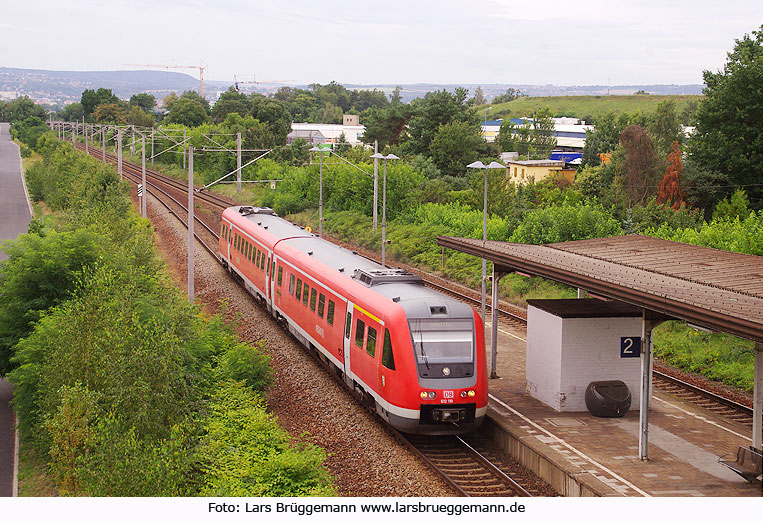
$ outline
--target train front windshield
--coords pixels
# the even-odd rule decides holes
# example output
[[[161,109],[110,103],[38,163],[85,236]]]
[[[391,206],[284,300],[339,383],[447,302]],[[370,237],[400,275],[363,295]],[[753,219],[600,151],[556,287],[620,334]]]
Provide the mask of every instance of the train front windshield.
[[[458,364],[471,363],[474,359],[474,324],[472,319],[452,319],[448,320],[436,319],[418,319],[409,321],[414,350],[419,364]]]

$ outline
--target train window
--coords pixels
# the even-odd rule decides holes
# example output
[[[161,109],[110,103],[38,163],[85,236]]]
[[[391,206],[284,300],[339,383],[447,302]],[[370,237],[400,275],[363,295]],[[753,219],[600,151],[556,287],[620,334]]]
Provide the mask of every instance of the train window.
[[[259,266],[260,258],[260,251],[257,249],[255,249],[255,257],[254,261],[256,266],[258,267]]]
[[[270,274],[271,260],[269,257],[267,260],[267,273]]]
[[[283,267],[282,266],[278,266],[278,273],[277,282],[280,287],[282,284],[283,271]]]
[[[263,252],[261,252],[260,261],[260,268],[263,272],[265,269],[265,253]]]
[[[325,296],[322,294],[320,294],[318,302],[318,306],[317,310],[319,318],[323,318],[325,305]]]
[[[317,292],[315,288],[312,288],[310,298],[310,308],[311,312],[316,310],[316,306]]]
[[[368,326],[368,333],[367,344],[366,349],[368,354],[373,358],[375,355],[375,347],[377,332],[375,328]]]
[[[234,236],[234,249],[238,250],[238,236],[236,233]]]
[[[292,274],[290,274],[289,279],[289,294],[292,295],[294,294],[295,282],[295,276]]]
[[[299,300],[301,299],[302,282],[301,279],[297,279],[296,288],[296,299]]]
[[[357,321],[357,325],[355,339],[355,345],[358,347],[363,348],[363,344],[365,328],[365,324],[359,318]]]
[[[275,271],[276,264],[275,266],[275,261],[272,262],[272,271],[270,268],[271,268],[270,263],[271,263],[270,258],[268,261],[269,265],[269,270],[271,281],[275,279],[275,275],[276,269]]]
[[[309,286],[306,282],[304,285],[304,289],[302,297],[302,302],[304,306],[308,306],[309,294]]]
[[[391,370],[395,370],[395,366],[391,343],[390,334],[388,329],[386,329],[384,339],[382,358],[381,362],[383,366]]]
[[[352,313],[348,312],[346,317],[345,332],[345,336],[348,340],[350,338],[351,324],[351,314]]]
[[[251,243],[247,243],[247,257],[251,262],[252,260],[252,251],[253,249]]]
[[[333,325],[335,306],[335,304],[333,300],[329,300],[328,306],[327,315],[326,319],[329,325]]]

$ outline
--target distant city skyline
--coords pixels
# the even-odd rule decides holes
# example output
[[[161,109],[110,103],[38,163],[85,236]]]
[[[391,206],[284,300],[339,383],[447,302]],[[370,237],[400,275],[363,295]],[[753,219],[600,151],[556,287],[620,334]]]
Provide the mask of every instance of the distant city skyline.
[[[325,4],[301,0],[261,2],[230,0],[213,3],[196,0],[114,0],[104,3],[93,0],[73,0],[64,3],[47,0],[30,0],[5,4],[0,22],[0,66],[60,70],[113,70],[140,69],[123,64],[155,64],[206,65],[205,80],[275,80],[299,83],[390,84],[436,83],[441,84],[493,84],[497,83],[573,85],[702,84],[702,70],[720,70],[735,40],[758,29],[763,21],[763,3],[738,0],[719,2],[680,0],[665,2],[652,0],[584,1],[574,6],[560,0],[542,0],[531,3],[510,0],[436,1],[367,3],[340,0]],[[198,77],[198,70],[171,69]]]

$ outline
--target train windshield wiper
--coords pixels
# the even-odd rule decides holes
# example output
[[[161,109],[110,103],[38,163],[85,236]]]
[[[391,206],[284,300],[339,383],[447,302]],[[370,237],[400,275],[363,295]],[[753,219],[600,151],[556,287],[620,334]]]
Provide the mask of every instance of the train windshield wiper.
[[[421,331],[419,331],[420,335],[420,343],[419,341],[421,355],[424,361],[425,365],[427,369],[430,369],[427,356],[424,349],[423,334]]]

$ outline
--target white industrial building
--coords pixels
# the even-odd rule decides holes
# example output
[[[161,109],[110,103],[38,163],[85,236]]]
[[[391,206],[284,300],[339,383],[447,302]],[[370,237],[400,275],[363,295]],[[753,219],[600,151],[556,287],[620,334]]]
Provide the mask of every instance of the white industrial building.
[[[338,143],[343,133],[346,142],[352,145],[356,145],[361,143],[360,139],[363,135],[365,131],[365,126],[359,124],[358,115],[344,115],[344,124],[293,123],[292,124],[292,131],[287,137],[287,143],[291,143],[298,138],[302,138],[311,144]]]

